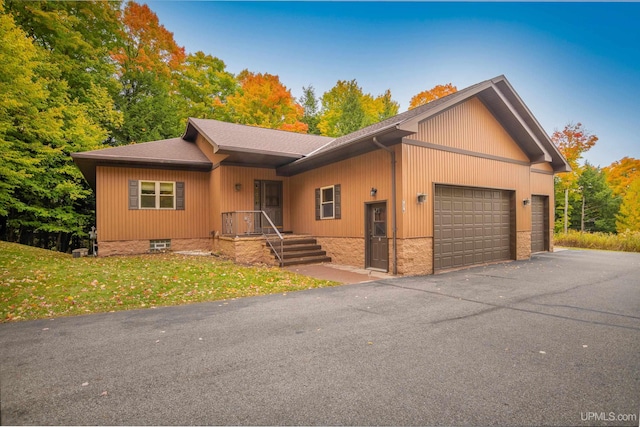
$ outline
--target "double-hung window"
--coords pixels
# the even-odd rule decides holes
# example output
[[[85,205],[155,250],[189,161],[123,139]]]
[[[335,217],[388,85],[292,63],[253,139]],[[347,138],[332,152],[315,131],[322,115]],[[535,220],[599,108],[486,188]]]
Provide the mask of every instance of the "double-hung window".
[[[129,180],[128,187],[128,210],[135,210],[142,209],[151,210],[185,210],[185,182],[154,181],[142,180]]]
[[[334,217],[335,209],[334,186],[329,186],[321,188],[321,219],[333,219]]]
[[[139,203],[140,209],[175,209],[175,182],[142,181],[140,181],[140,186]]]
[[[335,184],[335,185],[318,188],[315,189],[315,212],[316,220],[333,219],[341,219],[341,184]]]

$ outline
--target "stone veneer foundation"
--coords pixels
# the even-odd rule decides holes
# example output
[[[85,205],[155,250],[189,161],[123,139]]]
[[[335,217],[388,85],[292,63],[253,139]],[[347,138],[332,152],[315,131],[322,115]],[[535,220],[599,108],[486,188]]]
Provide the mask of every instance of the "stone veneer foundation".
[[[144,240],[114,241],[100,241],[98,244],[98,256],[128,255],[150,253],[150,239]],[[199,239],[171,239],[171,251],[211,251],[212,247],[212,239],[208,238],[201,238]]]
[[[277,265],[276,260],[266,245],[264,237],[260,236],[252,237],[233,237],[221,236],[214,239],[213,249],[214,253],[218,254],[237,263],[246,264],[258,264]]]
[[[531,258],[531,231],[518,231],[516,237],[516,260],[523,260]]]
[[[420,275],[433,274],[433,239],[430,237],[423,237],[421,238],[397,239],[398,274],[402,275]],[[390,258],[392,255],[392,249],[390,246]]]
[[[359,268],[364,268],[365,261],[364,258],[364,238],[344,237],[316,237],[318,243],[331,259],[333,263],[343,265],[353,266]]]

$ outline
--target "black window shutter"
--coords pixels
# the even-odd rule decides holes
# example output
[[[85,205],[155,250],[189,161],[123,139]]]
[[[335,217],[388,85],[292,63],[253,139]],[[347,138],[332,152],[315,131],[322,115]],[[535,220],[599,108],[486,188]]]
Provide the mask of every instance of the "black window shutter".
[[[321,206],[320,197],[320,188],[316,188],[315,191],[315,214],[316,220],[320,220],[321,219],[320,214],[320,204]]]
[[[185,183],[183,182],[176,182],[176,210],[184,210],[185,208]]]
[[[341,219],[341,186],[342,185],[338,184],[334,186],[334,218],[337,219]]]
[[[129,180],[128,191],[128,210],[135,210],[139,209],[139,204],[138,206],[139,200],[138,194],[139,192],[138,187],[140,182],[136,180]]]

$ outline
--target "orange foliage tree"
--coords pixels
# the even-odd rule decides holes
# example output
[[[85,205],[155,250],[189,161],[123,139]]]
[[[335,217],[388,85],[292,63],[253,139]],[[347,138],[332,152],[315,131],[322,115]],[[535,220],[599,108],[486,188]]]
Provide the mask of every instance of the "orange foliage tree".
[[[115,98],[116,104],[124,117],[124,125],[113,133],[114,144],[120,144],[168,138],[179,135],[182,127],[178,100],[173,95],[177,90],[176,80],[179,76],[185,57],[184,48],[177,45],[173,38],[173,34],[160,24],[157,15],[146,5],[142,5],[130,0],[124,9],[122,19],[122,43],[110,53],[116,64],[121,87]]]
[[[457,88],[450,83],[443,85],[435,85],[432,89],[426,90],[417,94],[411,98],[409,107],[408,109],[410,110],[425,104],[453,93],[457,92]]]
[[[227,97],[226,102],[217,100],[219,106],[224,109],[223,116],[226,121],[268,128],[304,133],[308,131],[308,126],[300,120],[304,113],[303,108],[295,100],[290,91],[280,81],[278,76],[265,73],[254,73],[244,69],[237,77],[241,89],[236,93]]]
[[[612,164],[604,168],[607,180],[615,195],[619,195],[624,196],[633,181],[640,178],[640,159],[637,159],[625,156],[625,157],[618,161],[613,162]]]
[[[133,1],[129,1],[124,10],[122,19],[124,43],[112,53],[112,58],[119,64],[122,74],[128,71],[153,72],[162,77],[169,78],[174,71],[180,68],[185,58],[185,49],[177,45],[171,32],[161,25],[157,16],[147,5],[141,5]]]

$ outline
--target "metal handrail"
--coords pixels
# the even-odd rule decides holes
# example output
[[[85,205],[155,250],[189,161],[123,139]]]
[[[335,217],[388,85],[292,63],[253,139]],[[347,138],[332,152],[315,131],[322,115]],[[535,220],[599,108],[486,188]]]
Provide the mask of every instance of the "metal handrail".
[[[284,243],[283,245],[284,238],[268,215],[263,210],[243,210],[241,211],[226,212],[222,213],[223,225],[223,234],[229,234],[238,236],[238,227],[234,223],[234,216],[240,214],[251,214],[255,215],[258,214],[267,220],[269,227],[260,227],[260,233],[256,233],[257,229],[255,227],[247,217],[244,218],[248,228],[245,234],[262,234],[262,235],[267,243],[272,249],[279,261],[280,265],[282,265],[283,260],[282,256]],[[273,242],[268,238],[268,233],[265,233],[265,228],[271,228],[277,237],[277,241],[279,241],[279,252]],[[230,214],[231,221],[228,225],[231,229],[231,233],[225,233],[224,230],[227,224],[225,223]]]

